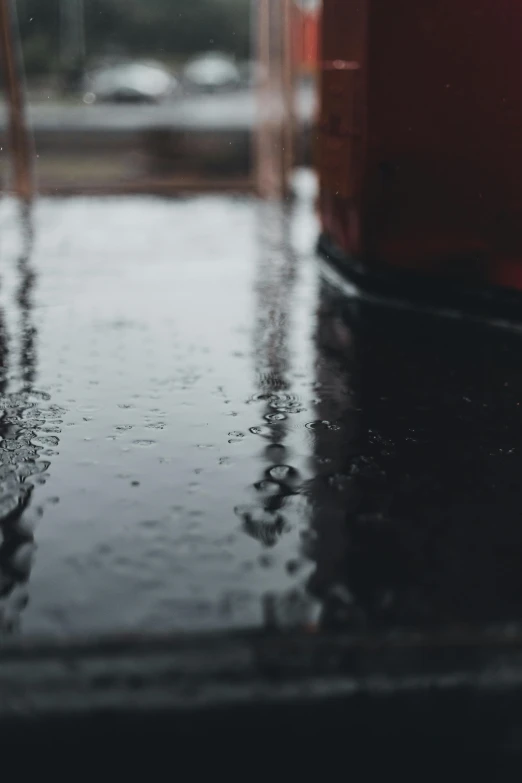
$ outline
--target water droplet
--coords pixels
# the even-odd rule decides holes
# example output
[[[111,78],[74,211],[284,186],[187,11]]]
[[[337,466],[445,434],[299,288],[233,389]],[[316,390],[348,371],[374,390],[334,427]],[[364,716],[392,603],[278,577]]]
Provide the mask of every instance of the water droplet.
[[[232,443],[241,441],[245,436],[246,435],[242,432],[238,431],[233,431],[228,433],[229,437],[229,443]]]
[[[266,438],[270,438],[272,434],[272,430],[266,426],[256,426],[249,429],[250,433],[261,436]]]
[[[137,440],[134,440],[132,444],[138,446],[143,447],[148,447],[152,446],[156,444],[156,441],[152,440],[141,439]]]
[[[291,414],[295,414],[303,412],[306,410],[298,400],[276,399],[270,403],[270,407],[278,411],[285,412]]]
[[[50,394],[44,391],[36,390],[32,390],[30,394],[30,396],[38,400],[49,401],[50,401],[51,398]]]
[[[268,470],[268,474],[273,480],[278,481],[286,481],[290,479],[298,477],[298,471],[294,468],[288,465],[281,464],[274,466]]]
[[[127,431],[132,429],[133,427],[133,425],[128,424],[125,424],[121,425],[117,425],[115,428],[116,430],[121,431]]]
[[[287,525],[283,516],[278,513],[265,510],[256,506],[239,506],[234,509],[236,515],[241,518],[245,532],[265,545],[269,547],[274,546],[279,538],[287,530]]]
[[[36,474],[46,473],[51,464],[49,461],[41,460],[37,461],[29,460],[28,462],[24,462],[16,468],[17,475],[21,478],[27,478]]]
[[[266,402],[270,402],[273,398],[273,394],[265,392],[261,392],[253,395],[247,400],[247,403]]]
[[[58,437],[54,436],[38,436],[37,439],[39,442],[45,445],[52,446],[56,446],[60,443]]]
[[[286,420],[287,416],[284,413],[280,412],[276,412],[278,413],[266,414],[265,417],[264,417],[266,421],[271,422],[277,422],[281,421]]]
[[[277,495],[280,491],[280,486],[277,482],[269,480],[263,480],[254,484],[255,489],[264,494],[269,495]]]
[[[340,430],[340,425],[334,422],[331,422],[327,420],[316,420],[305,424],[306,428],[315,431],[322,430],[326,430],[335,431]]]

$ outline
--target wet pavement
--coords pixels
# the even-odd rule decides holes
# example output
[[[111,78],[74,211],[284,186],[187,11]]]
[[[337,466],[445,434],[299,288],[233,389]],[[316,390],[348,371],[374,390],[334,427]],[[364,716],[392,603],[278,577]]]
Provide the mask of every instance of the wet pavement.
[[[317,230],[312,199],[304,196],[289,210],[243,198],[207,197],[176,201],[146,198],[40,200],[29,215],[8,199],[0,207],[2,354],[0,445],[0,558],[1,634],[34,637],[225,629],[263,626],[356,629],[473,625],[517,620],[522,596],[522,490],[520,485],[522,418],[521,336],[514,331],[428,318],[353,302],[314,252]]]
[[[312,417],[310,314],[314,289],[310,254],[316,230],[307,213],[301,242],[306,249],[298,271],[296,253],[288,246],[288,220],[252,201],[210,197],[187,201],[140,199],[39,201],[32,216],[32,239],[13,202],[2,204],[2,289],[5,377],[2,395],[3,545],[1,550],[3,627],[39,635],[228,627],[263,623],[263,599],[269,591],[283,594],[304,580],[298,570],[300,534],[307,528],[305,501],[287,490],[306,477],[313,436],[304,426]],[[278,403],[270,408],[261,398],[273,390]],[[279,464],[292,462],[291,479]],[[274,512],[262,511],[268,496]],[[32,530],[37,548],[32,562]]]

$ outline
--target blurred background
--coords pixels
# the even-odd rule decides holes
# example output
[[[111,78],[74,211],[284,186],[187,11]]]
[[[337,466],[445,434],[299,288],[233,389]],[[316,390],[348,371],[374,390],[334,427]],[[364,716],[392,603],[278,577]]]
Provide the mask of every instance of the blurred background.
[[[181,189],[251,189],[256,187],[253,132],[261,128],[259,98],[265,89],[265,105],[275,106],[268,93],[284,96],[275,124],[285,121],[297,143],[285,165],[309,163],[312,156],[310,134],[315,112],[314,74],[317,57],[318,0],[292,0],[286,3],[263,0],[141,0],[18,0],[16,5],[26,79],[30,125],[34,131],[37,151],[36,166],[38,189],[43,194],[66,194],[80,192],[148,192],[167,193]],[[7,114],[4,102],[0,108],[0,132],[5,142]],[[6,176],[6,144],[1,142],[2,175]]]

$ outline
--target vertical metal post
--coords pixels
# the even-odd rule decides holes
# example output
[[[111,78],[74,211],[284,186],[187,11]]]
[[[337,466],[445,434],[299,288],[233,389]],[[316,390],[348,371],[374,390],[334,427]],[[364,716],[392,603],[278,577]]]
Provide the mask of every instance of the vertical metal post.
[[[272,186],[270,144],[270,125],[269,121],[270,93],[270,37],[269,30],[270,12],[269,8],[270,0],[253,0],[252,11],[254,22],[253,34],[255,38],[259,71],[259,80],[256,84],[257,93],[256,97],[258,111],[255,138],[256,145],[255,156],[256,175],[258,192],[264,198],[271,196]]]
[[[13,0],[0,0],[0,61],[9,114],[8,127],[8,135],[13,175],[12,188],[15,194],[23,200],[29,202],[34,194],[34,182],[33,169],[34,149],[32,136],[27,122],[22,59],[15,5]]]
[[[257,53],[261,76],[258,88],[258,126],[256,132],[256,161],[258,188],[264,198],[285,198],[289,191],[291,170],[294,162],[294,143],[295,127],[292,40],[293,0],[256,0],[254,8],[257,24],[255,33],[257,44]]]
[[[289,196],[291,186],[290,178],[295,161],[295,131],[296,127],[295,114],[295,85],[294,32],[295,18],[293,0],[282,0],[282,58],[281,89],[283,109],[282,126],[282,185],[283,197]]]

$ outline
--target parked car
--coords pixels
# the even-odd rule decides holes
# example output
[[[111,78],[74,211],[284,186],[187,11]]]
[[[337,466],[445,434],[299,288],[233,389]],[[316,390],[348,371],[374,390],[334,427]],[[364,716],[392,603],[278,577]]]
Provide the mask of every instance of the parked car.
[[[104,102],[151,103],[158,103],[172,96],[177,90],[179,86],[177,79],[161,65],[141,62],[129,62],[100,68],[92,73],[87,77],[83,99],[85,103]]]
[[[241,85],[241,74],[233,59],[224,54],[212,52],[194,58],[187,63],[183,71],[183,80],[186,87],[189,91],[213,92],[230,89],[235,89]]]

